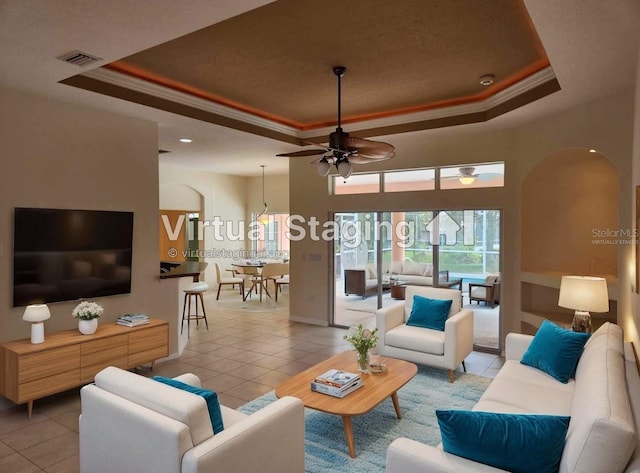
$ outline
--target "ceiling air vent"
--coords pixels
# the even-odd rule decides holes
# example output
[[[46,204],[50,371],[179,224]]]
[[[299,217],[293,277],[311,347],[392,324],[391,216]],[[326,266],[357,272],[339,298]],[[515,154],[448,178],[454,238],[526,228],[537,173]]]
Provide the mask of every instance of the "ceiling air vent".
[[[95,56],[76,50],[63,55],[57,58],[69,63],[79,66],[83,66],[102,60],[102,58]]]

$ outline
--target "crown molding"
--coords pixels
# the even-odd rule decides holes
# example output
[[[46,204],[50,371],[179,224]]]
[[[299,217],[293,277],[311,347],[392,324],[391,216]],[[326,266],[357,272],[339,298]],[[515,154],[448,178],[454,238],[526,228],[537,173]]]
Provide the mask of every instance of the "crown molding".
[[[295,137],[299,137],[300,130],[229,107],[182,92],[150,82],[125,74],[104,68],[98,68],[82,74],[82,76],[134,91],[205,111],[211,113],[247,123],[263,128]]]
[[[550,66],[491,96],[485,100],[472,103],[446,107],[414,113],[357,122],[343,125],[345,131],[354,132],[371,129],[402,125],[410,123],[431,121],[445,118],[483,113],[511,100],[539,86],[555,79],[555,74]],[[297,136],[302,139],[308,139],[323,135],[327,135],[336,129],[332,127],[324,127],[319,129],[301,131]]]
[[[335,130],[334,126],[304,131],[242,111],[125,74],[104,68],[98,68],[81,74],[82,76],[143,94],[201,110],[303,140],[326,135]],[[484,113],[510,101],[544,84],[555,80],[555,74],[550,66],[481,101],[419,112],[357,122],[344,125],[345,130],[352,131],[379,129],[419,122],[426,122],[460,116],[472,116],[479,113]]]

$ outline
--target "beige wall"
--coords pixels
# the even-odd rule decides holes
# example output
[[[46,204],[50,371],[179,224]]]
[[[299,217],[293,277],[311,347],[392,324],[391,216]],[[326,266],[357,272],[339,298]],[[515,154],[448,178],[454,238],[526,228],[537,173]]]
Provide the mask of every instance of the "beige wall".
[[[264,194],[269,213],[289,213],[289,179],[288,175],[265,175],[265,189]],[[258,213],[263,210],[262,197],[262,175],[258,177],[253,177],[247,178],[247,206],[248,211],[247,218],[250,218],[252,213]]]
[[[330,211],[370,210],[470,209],[485,208],[502,210],[503,235],[501,240],[503,281],[502,304],[503,319],[502,334],[520,329],[520,269],[521,235],[520,224],[521,186],[526,175],[546,157],[560,150],[575,148],[595,148],[619,169],[619,222],[628,222],[630,211],[632,121],[633,117],[633,91],[626,90],[594,102],[585,104],[532,123],[500,131],[493,131],[482,125],[474,125],[389,136],[382,139],[396,145],[396,156],[393,160],[356,168],[360,170],[407,168],[483,162],[505,161],[505,188],[411,192],[393,194],[328,196],[326,179],[319,178],[308,160],[290,160],[290,177],[291,213],[327,219]],[[330,243],[306,239],[292,244],[290,313],[292,319],[327,324],[331,302],[327,297],[331,278]],[[621,320],[631,313],[630,295],[621,293],[618,305]],[[617,250],[618,268],[626,267],[631,256],[630,246],[619,246]],[[619,276],[620,287],[628,287],[629,277],[621,272]]]
[[[205,281],[212,285],[216,284],[216,279],[214,263],[218,263],[223,270],[223,277],[228,277],[229,273],[224,274],[224,268],[229,267],[233,256],[243,254],[244,250],[249,248],[246,236],[238,240],[228,239],[226,229],[230,229],[232,237],[238,233],[239,223],[246,221],[247,203],[246,191],[247,185],[247,178],[194,170],[167,165],[159,167],[160,202],[173,202],[185,194],[184,187],[186,186],[202,196],[203,219],[211,221],[217,218],[225,223],[221,227],[220,235],[224,238],[218,241],[215,234],[211,228],[204,228],[204,262],[209,263],[205,275]]]
[[[166,184],[161,184],[159,192],[160,195],[159,208],[165,210],[185,210],[198,211],[202,210],[203,204],[203,195],[188,185],[177,183],[168,183]]]
[[[12,262],[13,208],[17,206],[35,207],[95,209],[134,211],[132,293],[128,294],[94,299],[106,308],[101,322],[115,321],[118,315],[127,312],[142,312],[171,322],[171,353],[177,351],[177,283],[159,280],[158,249],[158,190],[157,127],[155,123],[91,109],[0,88],[0,140],[3,148],[0,169],[0,341],[30,337],[30,326],[21,320],[24,308],[12,308]],[[70,314],[76,302],[50,303],[51,319],[45,323],[46,333],[77,327],[77,322]]]
[[[618,221],[618,170],[611,162],[597,153],[593,153],[586,149],[564,149],[547,157],[524,178],[522,189],[522,210],[521,271],[540,273],[557,273],[617,277],[617,247],[606,238],[601,238],[602,244],[594,244],[595,234],[606,235],[620,228]]]

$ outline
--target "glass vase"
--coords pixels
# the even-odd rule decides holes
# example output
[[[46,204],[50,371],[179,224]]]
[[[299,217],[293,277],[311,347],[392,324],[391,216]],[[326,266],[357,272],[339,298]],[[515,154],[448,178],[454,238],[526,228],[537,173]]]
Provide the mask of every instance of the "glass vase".
[[[370,357],[369,351],[367,351],[362,353],[360,352],[356,352],[357,356],[357,362],[358,372],[363,373],[369,373]]]

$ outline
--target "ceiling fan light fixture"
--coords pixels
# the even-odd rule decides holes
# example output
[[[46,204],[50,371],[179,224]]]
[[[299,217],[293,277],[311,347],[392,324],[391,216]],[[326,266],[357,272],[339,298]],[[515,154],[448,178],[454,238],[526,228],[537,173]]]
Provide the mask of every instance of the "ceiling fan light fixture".
[[[320,176],[327,176],[330,170],[330,165],[326,158],[322,158],[317,164],[317,171]]]
[[[346,179],[347,178],[352,174],[352,167],[348,160],[345,159],[340,162],[337,165],[338,172],[340,176]]]
[[[460,167],[459,170],[460,173],[459,182],[464,185],[468,185],[472,184],[475,180],[475,174],[474,176],[475,167],[469,166],[464,167]]]
[[[300,157],[324,155],[321,159],[312,161],[316,165],[317,173],[325,177],[329,171],[322,161],[326,160],[330,164],[335,164],[338,169],[342,162],[347,161],[341,166],[344,170],[339,172],[345,179],[351,175],[351,164],[364,164],[393,158],[395,154],[393,145],[386,143],[351,136],[342,129],[342,97],[341,80],[347,69],[342,66],[337,66],[332,69],[337,79],[337,126],[334,132],[330,133],[328,139],[328,146],[320,145],[325,149],[314,149],[278,154],[279,157]],[[307,144],[316,145],[316,143],[300,140],[301,144]],[[353,158],[352,162],[348,161],[349,156]],[[332,153],[332,155],[325,154]]]

